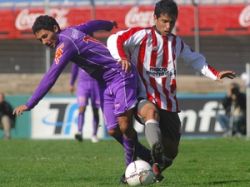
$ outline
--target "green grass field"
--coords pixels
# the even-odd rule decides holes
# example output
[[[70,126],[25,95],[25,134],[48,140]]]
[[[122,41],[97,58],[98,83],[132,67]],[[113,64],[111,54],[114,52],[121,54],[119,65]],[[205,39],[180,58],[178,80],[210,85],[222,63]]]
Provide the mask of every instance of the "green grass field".
[[[124,186],[119,184],[119,179],[124,170],[123,150],[120,145],[113,141],[101,141],[100,143],[94,144],[89,141],[79,143],[72,140],[13,140],[9,141],[0,141],[0,187],[29,187],[33,186],[50,187],[91,187],[104,186],[111,187]],[[250,187],[250,141],[243,139],[227,139],[199,139],[191,140],[185,139],[181,141],[180,150],[179,154],[172,167],[164,172],[165,179],[160,183],[151,186],[179,187],[194,186],[198,186],[203,187],[207,186]]]

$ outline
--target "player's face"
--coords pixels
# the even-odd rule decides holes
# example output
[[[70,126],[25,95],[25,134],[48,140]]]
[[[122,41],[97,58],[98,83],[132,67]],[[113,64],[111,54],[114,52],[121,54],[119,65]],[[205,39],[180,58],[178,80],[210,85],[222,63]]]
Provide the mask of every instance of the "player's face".
[[[155,24],[156,28],[161,34],[162,35],[164,36],[172,32],[173,29],[175,25],[176,19],[176,17],[171,17],[166,14],[161,14],[160,17],[156,18],[158,17],[154,16]]]
[[[44,45],[45,45],[51,48],[55,48],[56,46],[56,40],[57,40],[56,36],[56,32],[53,32],[49,30],[42,29],[40,30],[39,31],[35,33],[36,38]]]

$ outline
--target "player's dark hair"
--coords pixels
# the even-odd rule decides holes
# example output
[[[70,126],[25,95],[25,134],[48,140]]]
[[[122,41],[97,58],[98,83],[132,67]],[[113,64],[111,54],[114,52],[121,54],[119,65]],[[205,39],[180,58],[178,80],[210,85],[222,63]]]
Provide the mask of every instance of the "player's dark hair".
[[[163,15],[166,14],[171,17],[174,16],[176,19],[178,16],[178,8],[176,3],[172,0],[160,0],[160,1],[156,3],[154,13],[154,14],[158,19],[163,13]]]
[[[54,31],[54,26],[57,26],[60,32],[60,27],[56,20],[52,17],[47,15],[42,15],[38,17],[37,17],[34,23],[33,22],[32,30],[34,34],[42,29],[48,30],[50,31]]]

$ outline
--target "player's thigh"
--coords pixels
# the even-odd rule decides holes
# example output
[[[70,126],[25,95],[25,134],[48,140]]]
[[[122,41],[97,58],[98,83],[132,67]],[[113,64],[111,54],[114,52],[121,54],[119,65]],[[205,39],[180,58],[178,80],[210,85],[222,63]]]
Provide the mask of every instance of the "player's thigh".
[[[101,108],[103,112],[104,116],[104,121],[105,125],[108,130],[108,131],[117,127],[118,125],[118,121],[116,116],[114,112],[115,108],[114,97],[112,93],[111,95],[109,88],[105,88],[107,89],[104,89],[102,94],[103,98],[103,103],[101,104]]]
[[[113,94],[114,98],[114,105],[115,107],[114,112],[116,116],[119,116],[125,113],[131,109],[134,108],[137,102],[137,86],[132,79],[126,78],[119,80],[116,82],[112,83],[112,84],[110,87],[111,93]]]
[[[166,155],[171,158],[177,157],[176,156],[178,152],[178,148],[180,140],[181,134],[180,127],[181,129],[181,123],[179,118],[178,113],[172,112],[168,112],[164,110],[160,110],[160,127],[162,135],[162,141],[165,148]]]
[[[88,99],[90,94],[89,89],[82,89],[78,87],[76,95],[77,97],[77,102],[79,106],[87,106],[88,104]]]

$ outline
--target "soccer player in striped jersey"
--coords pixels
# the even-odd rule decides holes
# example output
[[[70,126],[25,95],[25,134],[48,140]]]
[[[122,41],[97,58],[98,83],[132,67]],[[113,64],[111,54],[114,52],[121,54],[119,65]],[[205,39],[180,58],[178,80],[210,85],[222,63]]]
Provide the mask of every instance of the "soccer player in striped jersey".
[[[69,62],[73,62],[88,73],[97,80],[100,89],[101,105],[104,115],[105,124],[110,135],[120,142],[123,146],[125,151],[125,160],[127,165],[136,159],[137,154],[136,150],[137,140],[137,135],[132,122],[133,110],[137,101],[137,84],[133,84],[137,79],[137,74],[134,66],[128,63],[124,64],[119,63],[111,55],[108,49],[100,42],[94,39],[80,30],[83,30],[82,25],[74,26],[61,30],[58,23],[52,16],[42,15],[36,19],[32,27],[33,32],[36,38],[45,46],[56,49],[54,60],[50,68],[46,73],[36,89],[32,95],[26,103],[15,108],[13,112],[14,114],[19,115],[25,111],[30,110],[37,105],[40,100],[46,95],[66,66]]]
[[[172,164],[172,162],[177,155],[180,138],[181,134],[180,130],[181,124],[178,113],[180,111],[176,95],[177,86],[176,83],[176,71],[177,59],[183,59],[184,63],[193,67],[193,68],[212,80],[220,80],[226,77],[231,79],[235,77],[234,71],[218,71],[206,63],[205,57],[194,51],[179,37],[173,34],[171,34],[178,16],[178,11],[177,4],[172,0],[162,0],[156,3],[154,13],[154,26],[146,28],[137,27],[122,31],[110,36],[107,42],[107,45],[113,57],[118,60],[125,62],[129,61],[136,65],[140,78],[141,85],[139,95],[148,101],[143,100],[139,103],[138,112],[142,121],[145,125],[145,135],[151,148],[154,161],[158,165],[159,173]],[[151,113],[145,112],[145,107],[151,108]],[[155,104],[156,109],[150,105],[149,101]],[[159,175],[160,180],[163,178]]]

